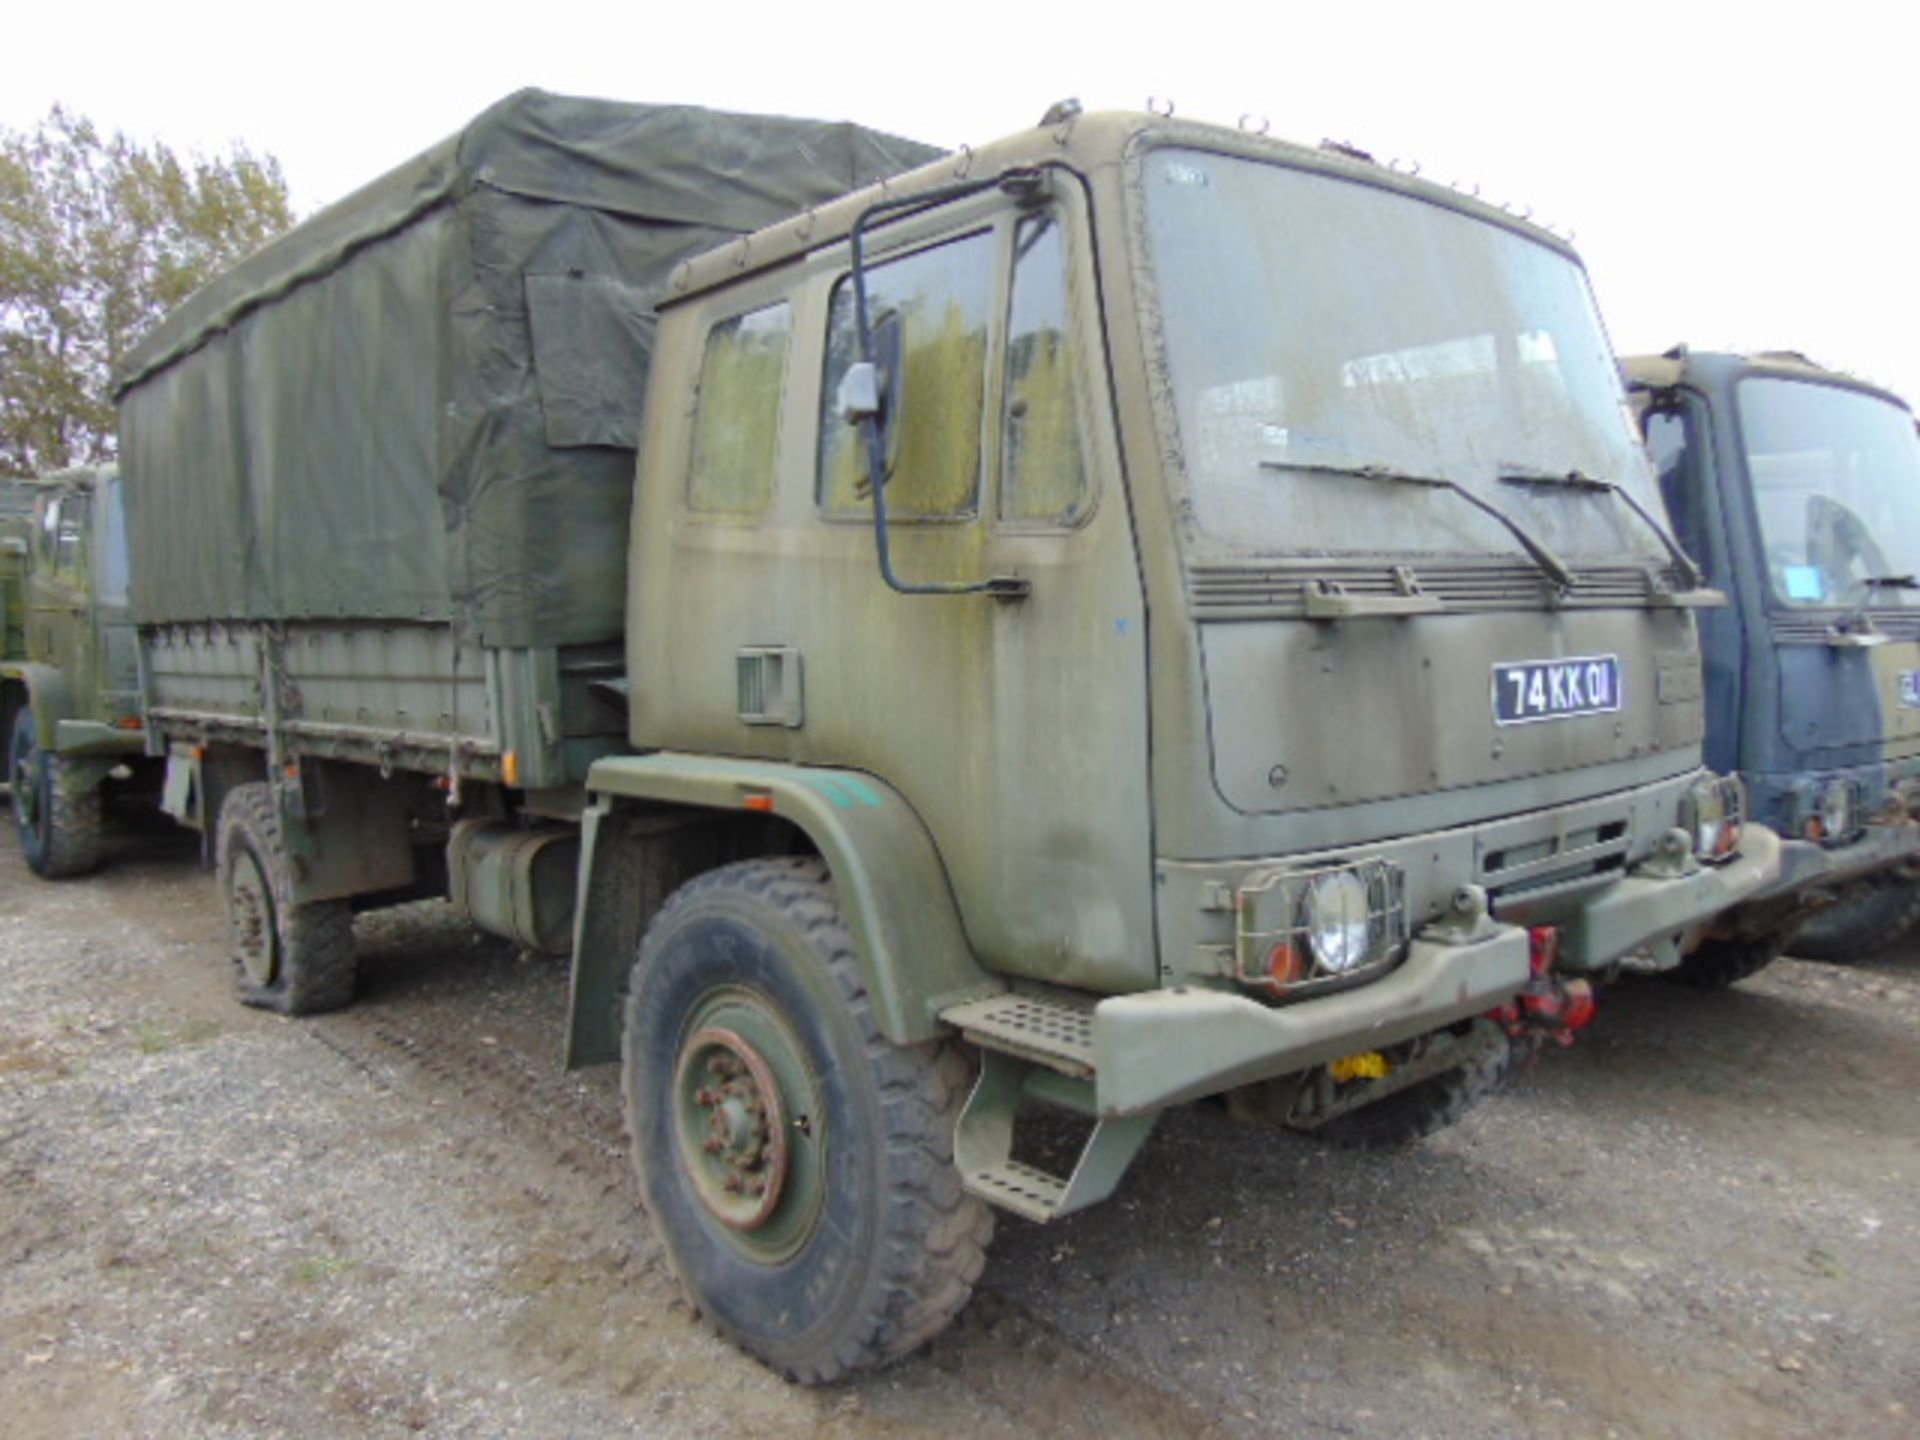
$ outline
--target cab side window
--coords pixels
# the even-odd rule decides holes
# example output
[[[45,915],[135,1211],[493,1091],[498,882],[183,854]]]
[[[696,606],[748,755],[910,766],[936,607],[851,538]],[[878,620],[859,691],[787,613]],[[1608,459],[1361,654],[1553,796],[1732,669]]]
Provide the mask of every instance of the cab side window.
[[[885,348],[898,356],[897,373],[883,376],[885,417],[882,422],[889,517],[898,519],[963,518],[977,514],[982,465],[981,434],[996,246],[992,232],[979,232],[870,267],[866,272],[869,324],[877,338],[893,328],[898,340]],[[870,506],[868,449],[864,427],[848,425],[836,411],[837,391],[847,368],[859,358],[851,281],[843,278],[836,286],[831,304],[820,432],[818,500],[828,514],[860,514]]]
[[[1676,537],[1688,554],[1705,565],[1710,561],[1705,521],[1707,497],[1697,469],[1700,459],[1691,443],[1687,418],[1677,407],[1650,410],[1644,418],[1646,445]]]
[[[69,578],[77,574],[84,560],[87,502],[83,495],[69,493],[57,496],[47,502],[41,518],[39,558],[55,574]]]
[[[1042,213],[1023,216],[1015,229],[1002,439],[1003,468],[999,504],[1000,519],[1018,522],[1072,524],[1085,512],[1088,495],[1076,401],[1068,317],[1065,254],[1061,226],[1056,216]]]
[[[766,510],[773,493],[780,410],[791,332],[791,308],[783,302],[716,323],[708,336],[698,385],[688,495],[689,508],[697,513],[752,517]]]

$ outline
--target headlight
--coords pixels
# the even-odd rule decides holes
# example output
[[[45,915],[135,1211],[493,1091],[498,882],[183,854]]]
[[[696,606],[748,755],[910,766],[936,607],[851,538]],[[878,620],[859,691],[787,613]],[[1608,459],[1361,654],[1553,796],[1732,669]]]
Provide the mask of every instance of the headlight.
[[[1821,829],[1809,838],[1829,840],[1839,840],[1851,835],[1855,827],[1855,786],[1852,781],[1836,777],[1828,782],[1820,793],[1818,811],[1815,821]]]
[[[1279,994],[1306,993],[1322,982],[1329,984],[1358,977],[1395,961],[1405,941],[1404,872],[1388,861],[1373,859],[1302,872],[1278,868],[1254,873],[1240,885],[1236,897],[1237,926],[1235,972],[1240,982]]]
[[[1309,949],[1323,971],[1344,975],[1367,962],[1370,936],[1370,907],[1366,883],[1351,869],[1322,874],[1308,882],[1303,910],[1302,926]]]
[[[1744,791],[1735,777],[1714,777],[1696,782],[1689,790],[1682,807],[1684,824],[1693,841],[1696,857],[1705,862],[1723,860],[1734,854],[1738,847],[1745,810]]]

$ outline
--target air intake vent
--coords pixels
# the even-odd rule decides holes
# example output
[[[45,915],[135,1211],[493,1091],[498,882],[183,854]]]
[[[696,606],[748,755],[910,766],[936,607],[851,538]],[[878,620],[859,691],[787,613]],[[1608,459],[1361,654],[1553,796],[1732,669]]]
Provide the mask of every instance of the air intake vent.
[[[1840,612],[1821,612],[1810,614],[1776,613],[1770,620],[1770,635],[1779,644],[1827,644],[1841,617]],[[1868,616],[1871,628],[1891,641],[1907,642],[1920,639],[1920,609],[1909,612],[1875,608]]]
[[[1197,619],[1229,619],[1303,615],[1303,591],[1312,581],[1323,580],[1338,584],[1346,595],[1391,595],[1404,593],[1393,564],[1327,559],[1263,563],[1243,561],[1208,562],[1190,567],[1187,585]],[[1451,561],[1435,558],[1406,566],[1424,594],[1440,601],[1449,610],[1532,609],[1547,603],[1552,591],[1539,569],[1526,562]],[[1640,565],[1582,567],[1575,571],[1575,587],[1557,602],[1567,608],[1639,606],[1647,602],[1656,572]],[[1685,589],[1676,571],[1666,570],[1663,579],[1668,589]]]
[[[800,728],[804,718],[801,655],[792,647],[747,647],[737,652],[737,689],[739,718],[746,724]]]

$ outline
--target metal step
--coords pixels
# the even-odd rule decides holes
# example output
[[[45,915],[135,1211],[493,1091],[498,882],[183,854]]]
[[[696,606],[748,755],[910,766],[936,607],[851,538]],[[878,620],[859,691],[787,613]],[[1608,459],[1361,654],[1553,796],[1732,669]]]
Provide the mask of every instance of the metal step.
[[[999,1207],[1036,1222],[1046,1222],[1060,1212],[1068,1191],[1067,1181],[1020,1162],[1009,1159],[999,1164],[962,1174],[964,1189]]]
[[[1001,1047],[982,1050],[980,1075],[955,1128],[954,1157],[965,1189],[997,1206],[1040,1223],[1099,1202],[1111,1194],[1155,1124],[1157,1113],[1097,1117],[1069,1176],[1058,1176],[1013,1158],[1016,1115],[1030,1098],[1054,1105],[1072,1097],[1058,1093],[1065,1089],[1083,1091],[1091,1114],[1091,1084],[1083,1080],[1062,1080],[1026,1057]]]
[[[1093,1012],[1096,997],[1027,991],[1006,993],[944,1009],[941,1018],[961,1031],[965,1039],[985,1050],[999,1051],[1042,1064],[1069,1076],[1086,1079],[1094,1075]]]

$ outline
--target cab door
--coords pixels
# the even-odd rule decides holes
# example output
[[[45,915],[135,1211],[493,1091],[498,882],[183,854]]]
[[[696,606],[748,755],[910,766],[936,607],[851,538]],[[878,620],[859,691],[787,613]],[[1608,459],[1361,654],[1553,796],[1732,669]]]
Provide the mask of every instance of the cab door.
[[[61,671],[76,694],[84,693],[94,656],[88,576],[90,567],[91,497],[85,490],[61,487],[42,499],[37,509],[33,552],[28,584],[28,658]]]
[[[900,580],[978,583],[997,576],[1024,582],[1024,598],[899,594],[878,577],[862,434],[834,412],[841,375],[857,356],[851,277],[835,276],[828,298],[826,358],[818,403],[818,526],[845,536],[835,547],[858,580],[834,591],[819,636],[849,703],[821,720],[814,753],[872,769],[902,790],[925,818],[943,854],[974,946],[990,964],[1011,972],[1098,989],[1128,989],[1155,982],[1144,605],[1112,425],[1085,213],[1077,185],[1058,183],[1049,202],[952,216],[926,236],[903,237],[867,273],[871,314],[896,327],[898,356],[884,426],[890,546]]]
[[[1719,773],[1751,768],[1771,757],[1752,753],[1743,738],[1753,625],[1764,625],[1750,567],[1740,566],[1725,520],[1730,498],[1722,489],[1708,406],[1689,392],[1675,392],[1672,398],[1653,407],[1641,417],[1644,436],[1676,538],[1702,569],[1706,584],[1729,595],[1730,605],[1697,612],[1706,695],[1705,764]]]
[[[1113,427],[1085,201],[1076,181],[1062,179],[1045,203],[1021,205],[996,190],[875,229],[865,266],[871,316],[890,363],[883,442],[893,568],[904,582],[963,582],[1015,575],[1028,584],[1024,598],[898,593],[879,574],[864,437],[837,414],[839,381],[859,354],[847,247],[825,251],[783,289],[714,302],[691,420],[691,482],[669,537],[641,537],[643,658],[669,686],[640,698],[635,739],[862,770],[905,795],[938,846],[975,951],[998,970],[1117,991],[1155,983],[1144,602]],[[767,335],[790,325],[772,485],[741,484],[723,457],[775,423],[767,387],[748,405],[732,336]]]

